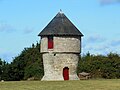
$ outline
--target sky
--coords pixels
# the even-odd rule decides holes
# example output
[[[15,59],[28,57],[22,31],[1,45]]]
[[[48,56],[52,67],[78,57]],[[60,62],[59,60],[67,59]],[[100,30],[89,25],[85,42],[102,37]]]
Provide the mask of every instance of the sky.
[[[0,0],[0,57],[2,60],[6,60],[7,62],[11,62],[15,56],[19,55],[24,48],[29,47],[34,43],[35,44],[40,41],[40,37],[38,37],[39,32],[45,27],[58,12],[59,12],[61,8],[63,12],[84,35],[84,37],[82,37],[82,54],[86,54],[88,51],[92,54],[99,54],[106,55],[110,52],[116,53],[120,54],[120,5],[119,0],[108,0]]]

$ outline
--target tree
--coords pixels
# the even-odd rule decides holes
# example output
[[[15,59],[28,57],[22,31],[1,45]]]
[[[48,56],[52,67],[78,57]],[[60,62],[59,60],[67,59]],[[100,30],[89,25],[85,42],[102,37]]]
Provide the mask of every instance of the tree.
[[[118,54],[114,53],[110,53],[106,56],[100,55],[90,55],[90,53],[85,54],[87,55],[82,56],[82,57],[79,62],[78,65],[78,71],[77,71],[78,73],[83,72],[89,72],[91,74],[92,78],[105,78],[109,79],[114,78],[120,78],[120,56]]]
[[[0,79],[1,81],[2,71],[2,61],[0,57]]]
[[[14,58],[13,62],[10,64],[10,67],[12,71],[11,70],[11,74],[10,76],[12,80],[20,80],[27,79],[31,77],[34,77],[38,79],[42,79],[41,78],[43,75],[43,66],[42,57],[39,51],[40,51],[39,48],[40,50],[39,46],[40,48],[40,44],[37,43],[36,45],[32,44],[32,47],[28,48],[24,48],[24,49],[21,53],[21,54]]]

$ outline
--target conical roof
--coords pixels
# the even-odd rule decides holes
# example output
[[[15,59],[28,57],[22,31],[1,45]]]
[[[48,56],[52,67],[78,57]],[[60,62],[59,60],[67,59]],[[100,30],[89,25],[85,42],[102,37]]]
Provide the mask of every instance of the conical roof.
[[[60,12],[50,21],[50,22],[39,34],[38,36],[43,36],[54,35],[52,36],[56,35],[54,36],[58,35],[67,36],[65,35],[69,36],[67,35],[72,36],[83,36],[83,35],[73,24],[65,15],[64,13]]]

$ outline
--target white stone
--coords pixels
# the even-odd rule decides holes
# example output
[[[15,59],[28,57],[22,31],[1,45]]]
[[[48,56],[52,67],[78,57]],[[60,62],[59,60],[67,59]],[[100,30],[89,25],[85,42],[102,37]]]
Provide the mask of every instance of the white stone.
[[[81,44],[80,46],[81,42],[81,40],[79,36],[78,37],[76,36],[71,36],[67,37],[69,36],[60,37],[62,36],[58,37],[54,36],[54,48],[50,50],[48,48],[48,41],[47,37],[42,37],[41,40],[41,51],[43,60],[44,68],[44,75],[42,79],[43,80],[48,80],[46,81],[52,80],[50,81],[57,80],[64,80],[63,75],[63,69],[66,67],[70,68],[69,69],[69,80],[79,80],[79,79],[76,73],[79,57],[79,55],[81,51],[81,46],[80,48]]]

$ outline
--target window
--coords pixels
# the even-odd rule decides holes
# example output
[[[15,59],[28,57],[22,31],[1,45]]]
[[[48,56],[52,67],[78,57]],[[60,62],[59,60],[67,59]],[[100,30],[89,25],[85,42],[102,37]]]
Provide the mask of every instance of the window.
[[[53,49],[53,36],[48,36],[48,49]]]

